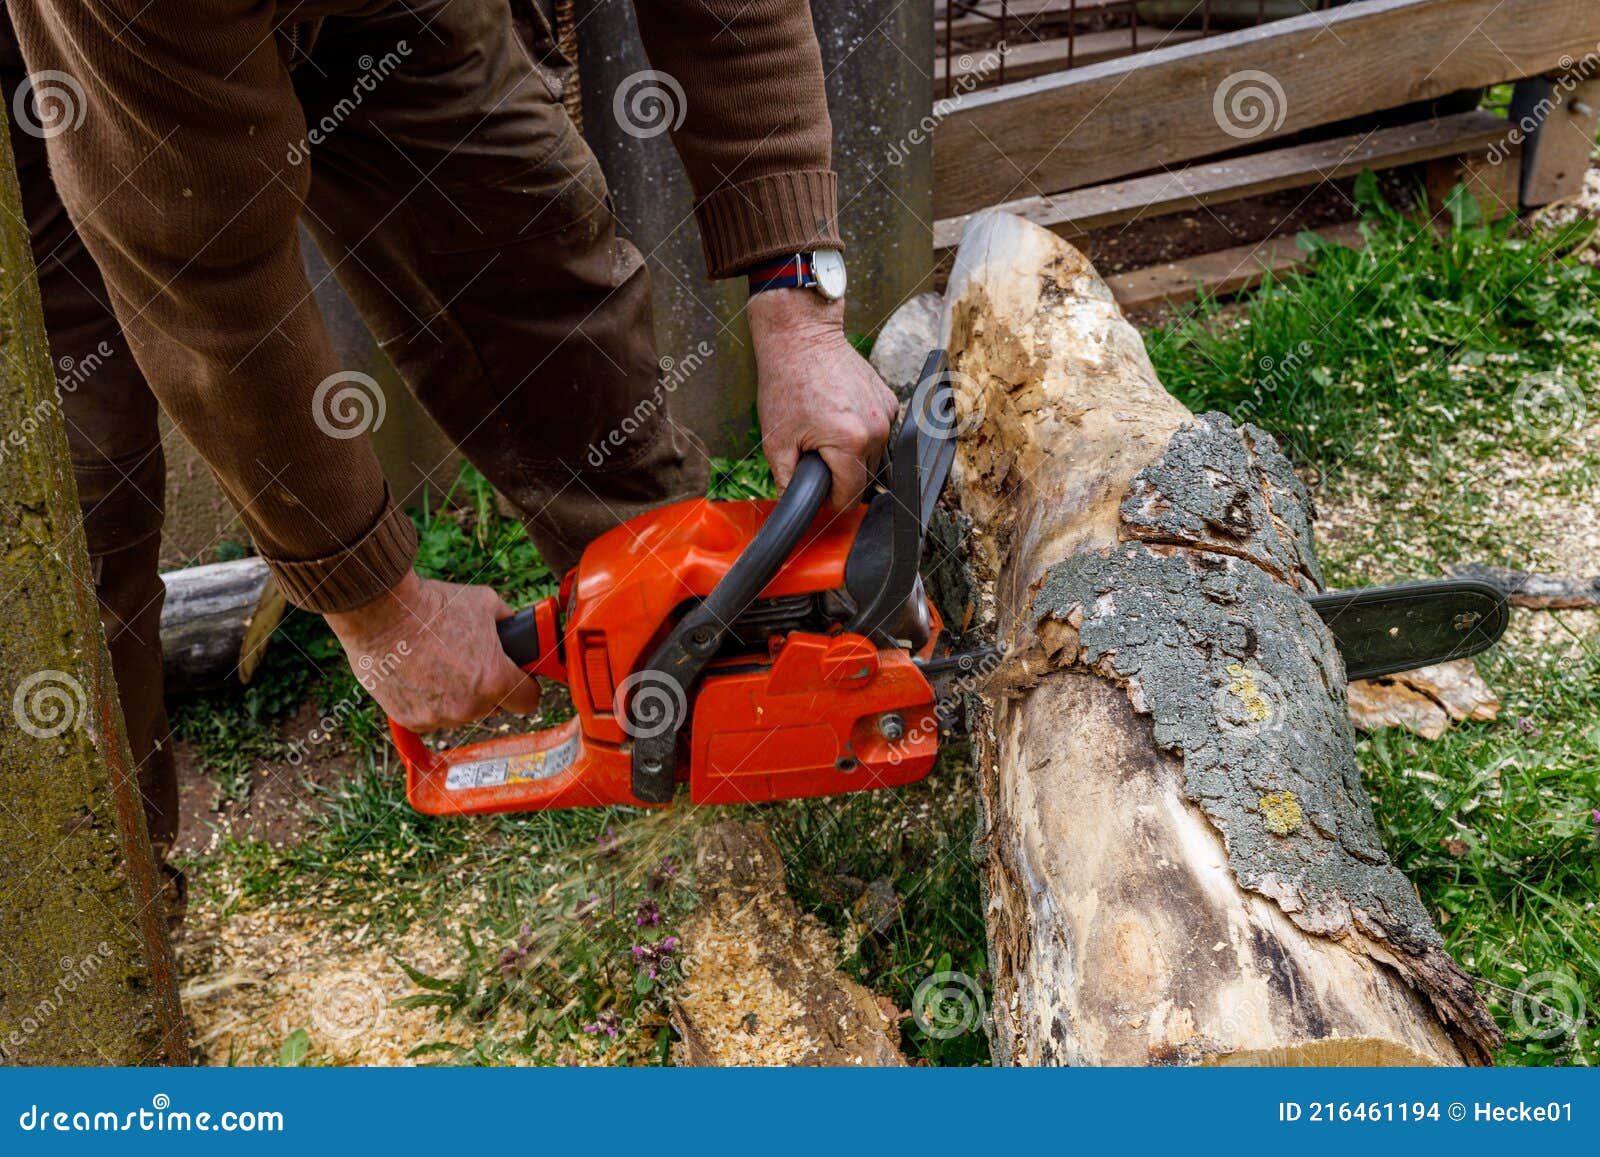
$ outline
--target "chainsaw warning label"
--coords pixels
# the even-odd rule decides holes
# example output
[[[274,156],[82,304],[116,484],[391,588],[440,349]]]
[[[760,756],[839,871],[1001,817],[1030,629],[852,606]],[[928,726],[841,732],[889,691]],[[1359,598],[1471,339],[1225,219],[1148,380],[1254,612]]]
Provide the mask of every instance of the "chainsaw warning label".
[[[581,737],[575,733],[571,738],[552,748],[500,758],[480,760],[454,765],[449,768],[446,779],[446,789],[454,791],[542,780],[558,775],[572,766],[581,751]]]

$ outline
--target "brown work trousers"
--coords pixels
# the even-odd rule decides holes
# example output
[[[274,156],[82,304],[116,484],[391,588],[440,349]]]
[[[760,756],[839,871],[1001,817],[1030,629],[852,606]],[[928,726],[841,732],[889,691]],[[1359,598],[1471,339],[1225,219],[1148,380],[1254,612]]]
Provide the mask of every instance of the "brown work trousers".
[[[637,248],[617,237],[603,176],[549,84],[520,83],[531,59],[551,59],[549,28],[533,18],[506,24],[503,8],[425,0],[372,15],[323,21],[307,58],[290,62],[307,124],[319,130],[305,152],[313,173],[302,220],[393,364],[444,431],[520,510],[534,540],[557,571],[571,565],[592,537],[645,508],[704,492],[708,463],[696,439],[671,421],[657,373],[647,272]],[[154,845],[161,856],[178,837],[178,792],[164,705],[159,623],[164,591],[157,569],[165,471],[155,397],[127,348],[100,277],[51,184],[42,139],[21,129],[13,115],[11,132],[101,610]],[[537,390],[541,375],[569,381],[603,364],[613,368],[590,375],[616,384],[583,401],[591,412],[553,412]],[[627,418],[628,439],[599,472],[585,467],[590,445],[561,446],[559,429],[620,428]],[[25,68],[0,13],[0,75],[9,109]],[[305,28],[282,38],[286,57],[306,51]],[[359,91],[359,116],[351,116],[350,97]]]

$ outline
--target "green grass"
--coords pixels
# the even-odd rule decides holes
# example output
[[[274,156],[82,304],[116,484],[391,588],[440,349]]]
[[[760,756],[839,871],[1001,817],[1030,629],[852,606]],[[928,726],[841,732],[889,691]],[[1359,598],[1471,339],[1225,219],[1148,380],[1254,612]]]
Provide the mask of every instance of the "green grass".
[[[1457,194],[1453,226],[1445,236],[1391,211],[1365,181],[1367,249],[1315,248],[1309,274],[1272,283],[1234,310],[1206,301],[1192,317],[1146,336],[1160,379],[1193,409],[1215,408],[1274,432],[1329,502],[1364,494],[1381,523],[1358,537],[1318,543],[1333,583],[1436,574],[1446,562],[1483,561],[1526,567],[1540,563],[1546,534],[1531,499],[1584,493],[1600,465],[1575,435],[1600,409],[1592,383],[1600,378],[1600,271],[1572,259],[1593,231],[1584,223],[1543,235],[1520,235],[1509,222],[1489,225]],[[1498,721],[1458,726],[1433,743],[1399,730],[1362,737],[1357,754],[1387,846],[1434,913],[1451,951],[1484,982],[1484,992],[1508,1038],[1499,1060],[1508,1064],[1600,1063],[1593,1010],[1600,1007],[1600,843],[1592,810],[1600,805],[1600,656],[1594,637],[1562,636],[1561,645],[1529,643],[1521,616],[1506,643],[1478,663],[1505,703]],[[1510,493],[1500,479],[1508,451],[1562,466],[1544,476],[1519,477]],[[1517,387],[1543,374],[1562,384],[1565,407],[1541,411]]]
[[[1500,722],[1459,727],[1433,742],[1399,731],[1383,731],[1361,740],[1358,755],[1387,846],[1432,910],[1453,955],[1487,984],[1486,996],[1507,1034],[1502,1064],[1600,1063],[1600,1037],[1591,1012],[1600,1006],[1600,841],[1592,812],[1600,800],[1600,658],[1593,650],[1576,663],[1510,646],[1484,662],[1486,677],[1505,699]],[[1531,977],[1542,978],[1528,992],[1559,1011],[1591,1010],[1586,1022],[1578,1015],[1549,1018],[1524,997],[1519,1018],[1517,992]]]
[[[1443,236],[1383,203],[1369,174],[1356,185],[1369,244],[1358,252],[1306,235],[1312,273],[1271,282],[1249,298],[1236,320],[1216,301],[1202,301],[1189,319],[1149,333],[1146,343],[1163,385],[1193,409],[1218,409],[1277,434],[1295,460],[1331,478],[1347,472],[1377,473],[1446,441],[1456,446],[1470,427],[1482,433],[1475,452],[1483,453],[1509,439],[1541,454],[1560,449],[1561,424],[1528,420],[1533,407],[1517,386],[1539,374],[1553,375],[1593,403],[1597,400],[1581,372],[1593,368],[1600,339],[1600,269],[1563,258],[1588,242],[1594,227],[1586,221],[1537,236],[1516,236],[1510,220],[1485,225],[1477,205],[1458,189],[1450,201],[1456,226]]]
[[[1457,196],[1454,228],[1443,237],[1387,209],[1364,181],[1369,244],[1364,252],[1318,247],[1309,274],[1276,281],[1235,308],[1203,302],[1193,317],[1147,335],[1160,378],[1193,409],[1218,408],[1274,431],[1329,499],[1360,491],[1382,512],[1384,530],[1323,542],[1324,563],[1334,581],[1428,573],[1449,560],[1521,562],[1534,555],[1541,527],[1506,514],[1499,489],[1473,472],[1494,469],[1507,449],[1570,460],[1563,473],[1517,485],[1570,496],[1592,486],[1600,461],[1571,452],[1568,429],[1531,421],[1517,383],[1544,373],[1575,383],[1591,413],[1600,407],[1588,384],[1600,373],[1600,274],[1570,257],[1587,240],[1587,226],[1535,238],[1484,222]],[[476,820],[431,820],[408,810],[375,707],[348,716],[340,735],[360,773],[327,796],[308,840],[286,849],[234,843],[221,851],[234,901],[312,905],[333,925],[366,923],[395,935],[417,922],[435,923],[460,945],[458,968],[418,979],[421,1000],[447,1020],[481,1027],[475,1043],[424,1054],[447,1064],[544,1059],[615,1027],[617,1059],[660,1062],[670,1037],[661,1015],[672,972],[644,980],[629,951],[642,937],[632,915],[649,899],[663,912],[652,935],[669,936],[694,898],[681,879],[650,881],[663,855],[683,863],[690,809],[559,813]],[[1498,722],[1460,726],[1435,743],[1395,731],[1362,738],[1357,753],[1387,845],[1437,918],[1451,950],[1477,975],[1509,1039],[1501,1060],[1516,1064],[1597,1062],[1600,1042],[1592,1025],[1551,1024],[1551,1008],[1574,994],[1591,1010],[1600,1000],[1600,842],[1590,810],[1600,806],[1600,665],[1593,647],[1536,645],[1519,635],[1481,666],[1506,703]],[[905,1009],[932,975],[960,971],[988,985],[970,767],[965,751],[950,749],[930,779],[904,790],[742,809],[767,821],[786,857],[792,893],[839,937],[846,970]],[[184,705],[178,723],[221,777],[237,785],[276,751],[276,726],[307,697],[325,709],[360,692],[320,619],[292,615],[251,690]],[[431,576],[496,585],[516,605],[550,591],[554,581],[518,524],[496,515],[489,485],[467,468],[443,512],[418,516],[420,570]],[[902,1024],[907,1054],[933,1065],[986,1064],[983,1034],[928,1035],[910,1018]],[[767,464],[758,456],[715,464],[712,493],[732,499],[771,494]],[[1516,996],[1532,976],[1551,997],[1540,1004]],[[287,1041],[285,1063],[304,1060],[304,1042]],[[510,1014],[518,1032],[488,1031]]]

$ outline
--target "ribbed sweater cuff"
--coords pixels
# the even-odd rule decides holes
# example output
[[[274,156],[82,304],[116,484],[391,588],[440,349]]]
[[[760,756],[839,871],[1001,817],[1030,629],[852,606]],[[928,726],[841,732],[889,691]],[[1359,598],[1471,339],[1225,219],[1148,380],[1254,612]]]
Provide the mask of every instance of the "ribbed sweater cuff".
[[[714,279],[735,275],[762,261],[787,253],[818,248],[842,248],[837,221],[837,176],[829,170],[812,170],[776,174],[717,189],[699,204],[697,212],[709,273]]]
[[[395,508],[386,486],[383,511],[376,523],[358,542],[334,554],[306,562],[266,558],[288,601],[308,611],[324,614],[348,611],[364,604],[395,587],[414,564],[418,538],[408,517]]]

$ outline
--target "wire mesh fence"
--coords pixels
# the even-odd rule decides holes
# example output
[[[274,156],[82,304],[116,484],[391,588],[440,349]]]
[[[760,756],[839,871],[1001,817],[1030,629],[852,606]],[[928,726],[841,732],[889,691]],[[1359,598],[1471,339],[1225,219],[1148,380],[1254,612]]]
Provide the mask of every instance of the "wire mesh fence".
[[[938,41],[937,71],[941,96],[950,97],[955,93],[1120,57],[1336,6],[1346,0],[935,0]]]

